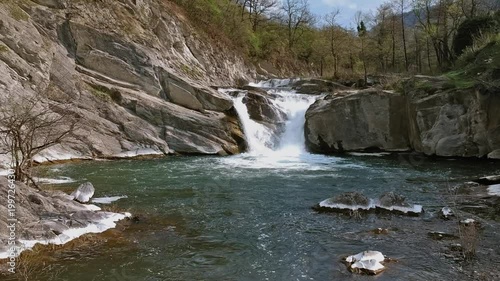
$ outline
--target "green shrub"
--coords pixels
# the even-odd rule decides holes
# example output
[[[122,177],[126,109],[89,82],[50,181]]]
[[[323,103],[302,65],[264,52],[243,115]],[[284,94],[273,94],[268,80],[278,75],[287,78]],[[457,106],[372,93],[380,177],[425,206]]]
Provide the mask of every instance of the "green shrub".
[[[476,38],[488,33],[495,33],[498,29],[498,23],[494,17],[487,16],[483,16],[465,20],[458,28],[457,32],[453,40],[453,49],[455,54],[459,56],[469,47],[473,45]]]

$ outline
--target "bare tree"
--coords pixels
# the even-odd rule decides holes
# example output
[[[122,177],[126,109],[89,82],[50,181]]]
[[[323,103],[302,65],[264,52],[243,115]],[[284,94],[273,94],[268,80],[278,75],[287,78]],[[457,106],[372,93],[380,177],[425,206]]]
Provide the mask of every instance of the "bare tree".
[[[366,45],[367,29],[364,21],[363,18],[364,17],[361,11],[358,11],[355,15],[355,20],[357,23],[357,32],[359,39],[360,37],[361,45],[361,58],[363,65],[364,79],[364,83],[366,86],[367,82],[367,62],[366,49]]]
[[[312,23],[314,18],[311,13],[309,9],[309,5],[308,0],[284,0],[281,9],[284,13],[282,17],[284,23],[287,27],[288,39],[288,45],[291,50],[295,44],[300,38],[302,34],[302,28]]]
[[[38,187],[32,176],[33,160],[34,156],[46,149],[62,143],[76,128],[78,122],[78,118],[72,115],[72,113],[64,108],[43,100],[40,96],[36,95],[30,97],[15,95],[2,96],[3,100],[0,106],[0,145],[2,154],[9,154],[12,158],[12,165],[15,171],[15,180],[27,183],[31,182]]]
[[[408,4],[406,0],[394,0],[394,4],[396,8],[399,12],[400,13],[401,25],[402,39],[404,55],[405,63],[405,70],[408,71],[409,67],[408,55],[407,48],[406,31],[405,14],[408,7]]]
[[[247,0],[246,3],[249,13],[249,18],[252,26],[252,30],[255,32],[262,21],[264,21],[278,4],[278,0]]]
[[[336,21],[340,13],[340,9],[336,9],[331,12],[325,16],[326,27],[327,27],[329,34],[330,52],[332,56],[333,60],[333,68],[334,72],[332,76],[337,77],[338,73],[338,59],[337,44],[336,33],[337,35],[337,30],[339,27]]]

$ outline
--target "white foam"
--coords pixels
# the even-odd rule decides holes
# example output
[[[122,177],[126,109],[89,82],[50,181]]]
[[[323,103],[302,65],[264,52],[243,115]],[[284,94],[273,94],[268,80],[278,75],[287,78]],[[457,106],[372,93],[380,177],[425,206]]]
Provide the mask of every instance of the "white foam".
[[[366,251],[350,256],[346,258],[347,263],[351,263],[350,266],[351,269],[364,269],[370,271],[375,274],[380,272],[386,268],[382,264],[385,259],[384,255],[378,251]]]
[[[101,208],[95,205],[91,204],[82,204],[87,210],[94,211],[100,211],[101,209]]]
[[[47,184],[62,184],[75,182],[75,180],[69,177],[61,177],[63,176],[56,178],[36,178],[36,181],[40,183]]]
[[[417,204],[409,206],[396,206],[398,205],[389,206],[381,205],[378,199],[370,199],[368,205],[350,205],[332,202],[332,198],[330,198],[320,202],[319,205],[321,207],[336,209],[345,210],[371,210],[377,208],[384,209],[390,211],[398,211],[406,214],[411,213],[416,213],[418,214],[423,212],[423,206]]]
[[[330,199],[326,199],[319,203],[319,207],[324,207],[336,209],[351,210],[355,211],[356,210],[368,210],[372,209],[376,207],[373,200],[370,199],[368,205],[349,205],[338,203],[333,203]]]
[[[102,204],[110,204],[113,202],[117,201],[121,199],[128,198],[126,195],[124,196],[118,196],[106,197],[94,198],[91,200],[93,203]]]
[[[405,214],[410,213],[422,213],[423,209],[423,206],[421,205],[413,205],[408,207],[402,206],[388,206],[378,205],[377,203],[377,207],[390,211],[397,211],[405,213]]]
[[[90,224],[88,226],[80,228],[71,228],[64,231],[55,238],[51,239],[41,240],[21,240],[17,241],[22,245],[16,247],[16,254],[19,255],[23,251],[33,248],[36,244],[50,245],[48,244],[62,245],[75,239],[83,235],[91,233],[101,233],[109,229],[116,227],[116,222],[117,222],[131,216],[131,213],[120,213],[102,212],[106,216],[105,218]],[[8,252],[0,252],[0,259],[8,258]]]
[[[265,80],[254,83],[249,83],[249,86],[263,88],[275,88],[288,86],[292,83],[301,80],[298,78],[294,79],[275,79]]]
[[[487,190],[488,190],[488,194],[494,196],[500,196],[500,184],[495,184],[497,185],[490,185]]]
[[[135,150],[125,151],[112,155],[112,157],[121,158],[130,158],[139,156],[154,155],[161,155],[165,154],[161,151],[157,149],[149,148],[139,148]]]

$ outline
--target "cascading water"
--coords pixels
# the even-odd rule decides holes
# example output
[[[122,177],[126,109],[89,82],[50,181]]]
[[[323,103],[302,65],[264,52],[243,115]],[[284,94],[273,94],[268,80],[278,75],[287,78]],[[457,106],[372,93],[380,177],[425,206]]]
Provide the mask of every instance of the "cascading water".
[[[263,125],[251,119],[248,112],[247,106],[243,102],[244,96],[239,96],[234,99],[234,104],[235,108],[239,115],[243,128],[246,139],[249,149],[249,153],[256,154],[262,154],[270,152],[269,144],[272,142],[272,133]]]
[[[271,128],[264,125],[251,119],[247,106],[243,101],[244,94],[234,98],[235,107],[239,115],[249,148],[247,153],[230,158],[223,159],[225,163],[234,165],[239,167],[244,166],[251,168],[301,168],[314,169],[316,164],[331,163],[335,158],[326,159],[324,156],[310,154],[306,151],[305,144],[304,128],[305,120],[305,114],[310,105],[319,97],[308,95],[298,94],[291,90],[287,90],[286,87],[291,80],[273,80],[270,82],[261,82],[252,85],[267,88],[272,105],[286,114],[286,118],[283,131],[279,136],[278,141],[273,136],[273,132]]]
[[[306,153],[304,133],[305,113],[309,107],[315,100],[316,96],[301,95],[288,91],[278,91],[272,90],[272,94],[277,97],[272,101],[275,106],[286,113],[286,118],[285,129],[278,143],[273,143],[271,129],[251,119],[247,107],[243,101],[243,96],[236,97],[234,101],[236,109],[240,117],[249,148],[249,153],[255,156],[272,153],[292,156]],[[276,150],[271,148],[276,146]]]
[[[317,96],[302,95],[291,92],[280,91],[274,93],[278,95],[278,97],[274,102],[276,105],[286,112],[287,116],[287,120],[285,130],[282,136],[277,150],[289,155],[298,155],[306,153],[305,144],[304,128],[305,120],[305,113],[312,103],[316,100]]]

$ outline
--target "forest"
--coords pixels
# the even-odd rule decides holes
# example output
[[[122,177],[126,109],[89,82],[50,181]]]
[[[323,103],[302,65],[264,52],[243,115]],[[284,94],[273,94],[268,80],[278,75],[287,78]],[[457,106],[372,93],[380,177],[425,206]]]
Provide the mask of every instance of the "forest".
[[[351,27],[342,26],[337,21],[343,10],[333,9],[324,16],[315,15],[311,12],[309,0],[173,0],[184,8],[190,20],[212,38],[232,47],[254,63],[272,65],[283,74],[305,75],[313,73],[319,76],[338,79],[345,78],[361,77],[372,74],[400,73],[419,74],[438,74],[448,71],[458,65],[490,42],[499,40],[500,2],[495,0],[388,0],[375,10],[365,13],[357,12],[353,19]]]

